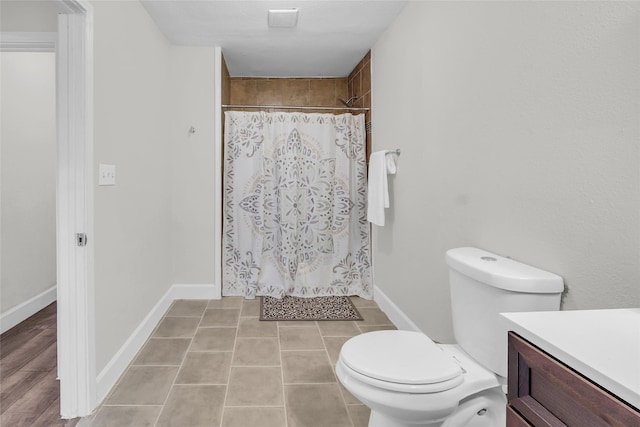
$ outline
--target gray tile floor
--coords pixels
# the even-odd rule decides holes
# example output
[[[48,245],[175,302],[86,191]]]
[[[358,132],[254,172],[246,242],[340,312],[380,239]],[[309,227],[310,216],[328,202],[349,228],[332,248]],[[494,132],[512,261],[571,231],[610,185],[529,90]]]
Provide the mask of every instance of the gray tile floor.
[[[181,300],[174,302],[149,339],[96,413],[79,425],[97,427],[154,427],[206,426],[211,427],[356,427],[367,426],[370,411],[346,391],[336,379],[334,368],[341,346],[349,337],[374,330],[395,328],[375,302],[353,297],[353,301],[363,317],[364,321],[278,322],[258,321],[259,300],[244,300],[239,297],[225,297],[221,300]]]

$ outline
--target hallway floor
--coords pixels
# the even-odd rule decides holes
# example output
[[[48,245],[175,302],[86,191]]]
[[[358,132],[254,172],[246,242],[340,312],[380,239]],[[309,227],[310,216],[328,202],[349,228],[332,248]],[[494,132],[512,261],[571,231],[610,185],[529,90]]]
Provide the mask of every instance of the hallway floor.
[[[122,376],[103,404],[92,417],[81,421],[80,426],[105,427],[182,426],[233,427],[363,427],[368,425],[369,410],[346,391],[336,379],[334,369],[341,345],[349,338],[363,332],[395,328],[375,302],[353,297],[353,301],[363,317],[364,321],[293,321],[279,322],[259,321],[259,300],[245,300],[239,297],[225,297],[221,300],[181,300],[174,302],[149,339]]]
[[[68,427],[75,426],[79,419],[60,420],[60,392],[57,378],[57,304],[53,303],[9,330],[0,336],[0,426],[23,427]]]

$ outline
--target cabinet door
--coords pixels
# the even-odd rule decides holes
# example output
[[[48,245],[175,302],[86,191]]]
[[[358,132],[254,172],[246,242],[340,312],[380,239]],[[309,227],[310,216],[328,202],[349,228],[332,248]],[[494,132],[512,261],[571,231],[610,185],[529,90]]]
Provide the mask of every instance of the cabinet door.
[[[599,387],[568,367],[514,333],[510,332],[508,348],[509,356],[508,387],[508,400],[510,405],[531,424],[535,426],[604,427],[610,426],[619,427],[640,426],[640,412]]]
[[[519,413],[514,410],[509,404],[507,407],[506,423],[507,427],[532,427],[525,419],[521,417]]]

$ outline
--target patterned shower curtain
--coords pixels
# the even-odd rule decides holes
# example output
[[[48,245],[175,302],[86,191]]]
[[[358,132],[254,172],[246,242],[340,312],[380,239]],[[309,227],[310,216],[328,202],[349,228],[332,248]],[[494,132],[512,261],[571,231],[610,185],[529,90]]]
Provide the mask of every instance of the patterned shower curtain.
[[[337,295],[357,295],[372,299],[370,264],[370,229],[366,217],[366,177],[364,116],[348,114],[323,114],[248,112],[226,112],[225,117],[224,250],[223,295],[239,295],[250,299],[260,295],[280,298],[286,295],[306,297]]]

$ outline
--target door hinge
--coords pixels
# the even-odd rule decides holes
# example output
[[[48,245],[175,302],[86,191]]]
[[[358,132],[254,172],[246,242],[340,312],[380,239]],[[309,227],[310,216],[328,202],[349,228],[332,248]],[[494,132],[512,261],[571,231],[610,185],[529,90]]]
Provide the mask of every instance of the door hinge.
[[[76,233],[76,240],[77,246],[81,247],[86,246],[87,242],[87,237],[85,233]]]

